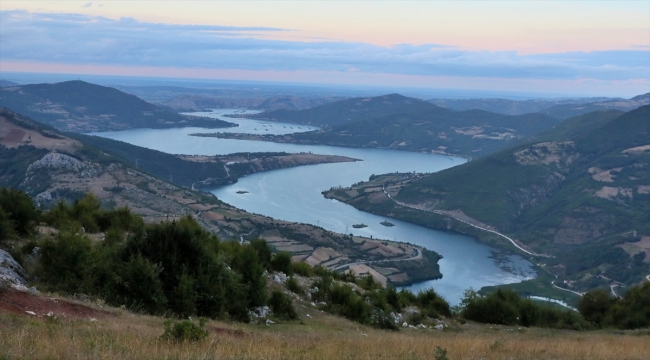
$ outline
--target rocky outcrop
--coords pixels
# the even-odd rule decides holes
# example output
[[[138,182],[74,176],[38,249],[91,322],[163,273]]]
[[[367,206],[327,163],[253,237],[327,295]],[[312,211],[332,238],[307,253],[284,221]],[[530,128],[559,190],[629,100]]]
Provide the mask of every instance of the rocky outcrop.
[[[41,168],[46,168],[71,171],[78,173],[80,177],[92,177],[97,175],[100,173],[100,169],[96,166],[85,163],[79,160],[67,155],[59,153],[48,153],[39,160],[30,165],[27,170],[27,174],[32,173]]]
[[[14,289],[20,291],[24,291],[35,292],[35,289],[31,289],[26,286],[26,280],[28,276],[26,272],[22,267],[10,254],[3,250],[0,250],[0,289]]]

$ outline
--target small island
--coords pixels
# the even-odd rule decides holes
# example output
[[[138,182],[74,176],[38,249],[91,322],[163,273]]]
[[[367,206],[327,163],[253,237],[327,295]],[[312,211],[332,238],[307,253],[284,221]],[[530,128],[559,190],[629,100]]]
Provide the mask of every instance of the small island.
[[[249,193],[248,191],[240,190],[235,193],[240,194],[245,194]]]
[[[352,227],[357,229],[360,228],[364,228],[369,226],[367,225],[362,223],[360,224],[356,224],[352,225]]]
[[[380,224],[385,226],[387,227],[391,227],[396,225],[386,220],[384,222],[383,220]]]

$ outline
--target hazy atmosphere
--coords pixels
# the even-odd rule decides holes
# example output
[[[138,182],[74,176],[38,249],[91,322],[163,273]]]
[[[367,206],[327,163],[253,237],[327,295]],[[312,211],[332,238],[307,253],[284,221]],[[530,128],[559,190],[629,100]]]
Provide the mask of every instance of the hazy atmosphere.
[[[650,90],[650,4],[646,1],[511,2],[391,1],[383,2],[250,1],[240,2],[151,2],[143,1],[65,2],[4,0],[0,6],[1,72],[43,72],[77,74],[94,74],[282,82],[340,85],[398,86],[403,87],[531,92],[551,95],[588,95],[630,96]]]
[[[0,359],[207,359],[412,360],[487,359],[648,360],[650,349],[650,1],[395,1],[58,1],[0,0]]]

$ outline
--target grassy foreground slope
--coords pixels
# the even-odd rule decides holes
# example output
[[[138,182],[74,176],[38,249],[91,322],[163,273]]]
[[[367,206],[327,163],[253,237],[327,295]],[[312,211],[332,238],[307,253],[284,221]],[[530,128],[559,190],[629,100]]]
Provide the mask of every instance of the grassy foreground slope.
[[[0,107],[5,107],[52,126],[64,131],[86,132],[95,131],[118,130],[133,128],[160,128],[198,126],[212,128],[234,126],[222,120],[184,116],[162,107],[151,104],[133,95],[127,94],[114,88],[101,86],[81,81],[67,81],[53,84],[34,84],[0,88]]]
[[[118,358],[141,359],[202,359],[211,358],[234,359],[403,359],[436,359],[436,347],[446,351],[446,359],[571,359],[600,360],[621,358],[645,360],[650,350],[650,343],[645,332],[619,332],[603,331],[586,333],[562,330],[531,329],[468,324],[455,331],[419,330],[408,329],[397,333],[373,329],[330,315],[297,307],[301,315],[311,314],[312,318],[290,323],[266,326],[210,321],[205,325],[209,333],[206,340],[196,343],[177,343],[161,340],[164,320],[158,317],[133,314],[123,310],[104,307],[105,316],[92,315],[99,321],[91,322],[88,318],[51,320],[29,318],[24,315],[0,313],[0,358],[85,359],[114,359]]]

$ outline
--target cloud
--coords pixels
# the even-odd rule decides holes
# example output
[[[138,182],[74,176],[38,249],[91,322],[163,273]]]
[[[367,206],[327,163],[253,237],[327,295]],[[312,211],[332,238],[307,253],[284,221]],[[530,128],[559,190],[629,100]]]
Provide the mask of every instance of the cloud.
[[[81,7],[88,8],[92,7],[92,2],[88,2],[90,3],[87,3]]]
[[[501,51],[469,51],[457,47],[434,44],[415,45],[407,44],[385,47],[364,43],[335,41],[297,41],[273,40],[273,34],[292,33],[296,30],[265,27],[242,27],[207,25],[185,25],[142,22],[132,18],[113,19],[76,14],[29,13],[24,11],[1,11],[0,16],[0,42],[2,46],[1,61],[55,62],[71,64],[250,70],[257,71],[327,71],[406,75],[413,76],[441,76],[475,78],[550,79],[592,79],[612,81],[650,78],[650,53],[645,49],[522,55],[515,52]]]

